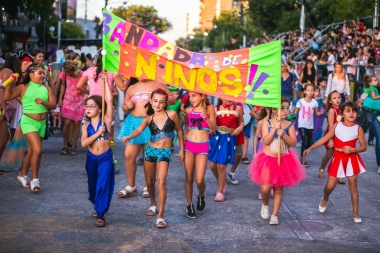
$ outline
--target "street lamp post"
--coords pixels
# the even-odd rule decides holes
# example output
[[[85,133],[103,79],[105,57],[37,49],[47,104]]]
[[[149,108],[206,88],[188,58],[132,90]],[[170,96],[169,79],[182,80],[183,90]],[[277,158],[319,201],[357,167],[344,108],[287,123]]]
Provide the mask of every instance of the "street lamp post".
[[[62,17],[61,12],[61,0],[57,0],[58,4],[58,10],[57,8],[58,16],[58,28],[56,37],[55,35],[53,35],[55,28],[56,27],[52,26],[49,28],[51,35],[52,38],[57,38],[57,50],[61,49],[60,48],[61,36],[61,21]]]
[[[208,32],[204,32],[203,36],[204,34],[203,41],[203,51],[206,52],[206,42],[205,44],[206,40],[207,35],[208,37]]]

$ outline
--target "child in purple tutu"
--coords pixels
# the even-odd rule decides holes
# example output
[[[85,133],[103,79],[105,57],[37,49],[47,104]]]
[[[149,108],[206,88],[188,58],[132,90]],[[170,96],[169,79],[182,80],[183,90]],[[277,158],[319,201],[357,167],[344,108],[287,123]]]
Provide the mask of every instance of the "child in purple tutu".
[[[301,181],[305,179],[307,175],[303,167],[297,157],[296,153],[289,148],[297,145],[295,129],[293,123],[285,120],[289,113],[289,103],[286,99],[282,98],[280,118],[276,117],[279,109],[272,109],[272,117],[263,123],[261,131],[264,144],[263,150],[258,152],[253,161],[249,167],[250,179],[255,183],[260,185],[260,189],[262,196],[262,200],[261,217],[265,220],[269,218],[269,198],[271,189],[274,189],[273,209],[269,224],[274,225],[279,224],[277,215],[282,201],[283,191],[283,187],[291,187],[296,185]],[[280,163],[278,163],[278,143],[280,140]]]

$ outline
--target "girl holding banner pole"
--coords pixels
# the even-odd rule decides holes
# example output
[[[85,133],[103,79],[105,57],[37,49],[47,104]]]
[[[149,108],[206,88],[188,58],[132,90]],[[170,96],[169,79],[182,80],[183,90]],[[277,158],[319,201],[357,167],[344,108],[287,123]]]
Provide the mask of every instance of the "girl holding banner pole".
[[[307,175],[303,167],[297,157],[296,153],[289,148],[296,146],[297,142],[295,130],[293,123],[285,120],[289,113],[289,102],[283,97],[280,109],[272,109],[272,117],[263,123],[261,131],[264,145],[262,151],[259,151],[250,165],[249,170],[250,179],[255,183],[260,185],[260,189],[262,197],[261,217],[266,221],[269,217],[269,200],[271,189],[274,189],[273,209],[269,224],[274,225],[278,225],[278,213],[281,205],[284,187],[291,187],[296,185],[301,181],[305,179]],[[280,163],[278,160],[278,153],[280,153]],[[278,113],[281,117],[275,117]]]
[[[110,133],[113,111],[112,102],[113,104],[113,99],[110,88],[104,84],[107,75],[104,71],[102,75],[103,83],[103,96],[94,95],[87,98],[85,108],[85,114],[90,120],[90,122],[82,125],[82,132],[81,143],[83,147],[88,147],[86,163],[86,168],[88,179],[89,200],[93,203],[95,211],[92,216],[97,217],[96,227],[105,227],[105,222],[104,215],[108,210],[111,202],[114,189],[115,179],[114,172],[113,155],[110,143]],[[105,103],[104,98],[106,98],[107,103]]]

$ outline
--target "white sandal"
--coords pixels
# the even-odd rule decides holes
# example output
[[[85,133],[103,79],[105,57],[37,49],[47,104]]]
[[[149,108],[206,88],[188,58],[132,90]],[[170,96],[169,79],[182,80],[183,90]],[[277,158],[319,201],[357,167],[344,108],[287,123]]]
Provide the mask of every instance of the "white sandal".
[[[156,223],[156,227],[159,228],[166,228],[167,226],[166,221],[162,218],[157,218]]]
[[[146,213],[147,216],[155,216],[156,212],[156,208],[157,210],[156,206],[150,206]]]
[[[149,193],[147,189],[147,187],[144,187],[143,191],[142,198],[149,198]]]
[[[30,180],[27,175],[23,176],[20,176],[20,174],[18,174],[17,178],[20,183],[22,184],[23,188],[29,188],[30,186]]]
[[[118,196],[121,198],[124,198],[132,196],[137,194],[138,193],[136,185],[135,187],[131,187],[127,185],[124,189],[118,192]]]

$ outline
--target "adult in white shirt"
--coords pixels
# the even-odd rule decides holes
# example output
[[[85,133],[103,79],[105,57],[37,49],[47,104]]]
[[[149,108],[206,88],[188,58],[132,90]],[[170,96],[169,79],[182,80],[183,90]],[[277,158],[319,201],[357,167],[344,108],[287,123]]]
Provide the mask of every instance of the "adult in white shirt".
[[[336,62],[335,57],[333,53],[333,49],[331,47],[329,50],[328,48],[327,55],[328,53],[328,58],[327,62],[320,61],[321,64],[326,64],[327,66],[328,74],[331,74],[334,70],[334,65]]]
[[[334,70],[330,75],[329,73],[326,89],[325,95],[326,99],[325,101],[327,102],[327,98],[331,91],[337,90],[340,94],[342,99],[341,101],[341,105],[342,104],[346,101],[350,101],[350,89],[348,76],[344,73],[343,69],[343,65],[339,62],[336,62],[334,66]]]

